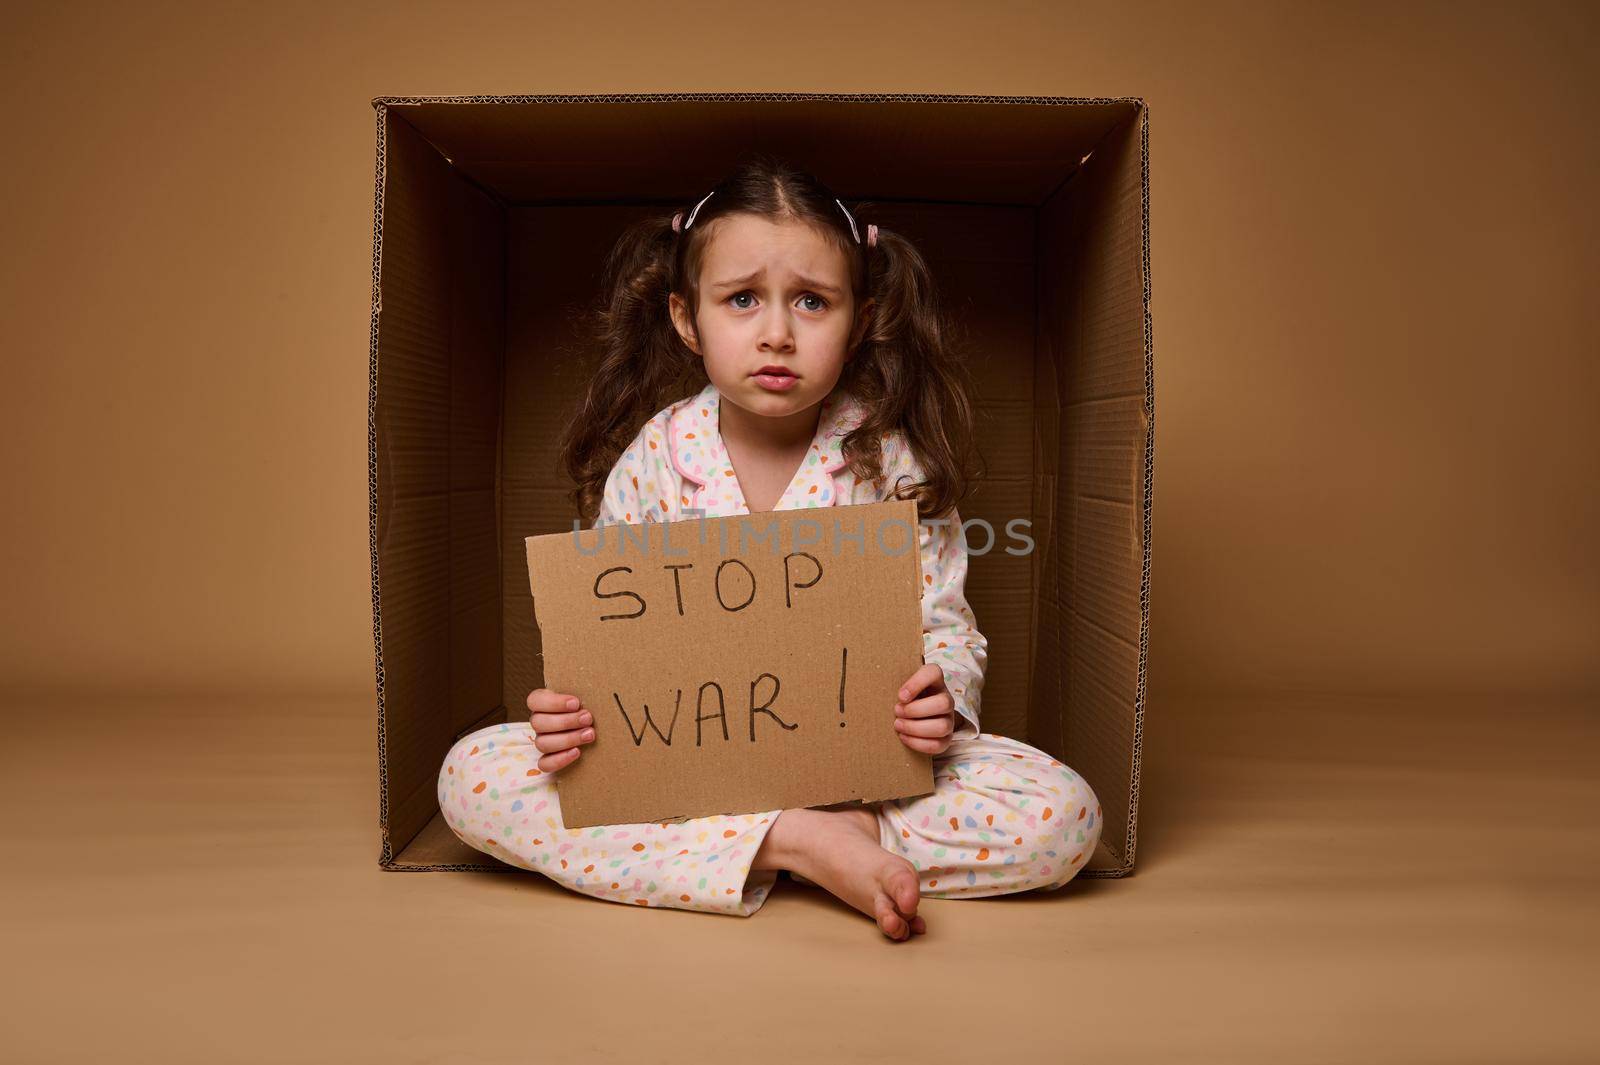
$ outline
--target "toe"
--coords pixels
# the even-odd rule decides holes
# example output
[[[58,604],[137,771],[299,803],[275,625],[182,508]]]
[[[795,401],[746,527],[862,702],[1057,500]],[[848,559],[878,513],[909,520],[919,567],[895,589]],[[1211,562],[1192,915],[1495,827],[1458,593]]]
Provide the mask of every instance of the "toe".
[[[887,896],[880,895],[876,910],[876,917],[878,925],[885,935],[897,940],[910,937],[909,927],[905,919],[895,911],[893,904]]]
[[[911,929],[913,934],[926,934],[926,924],[924,918],[919,915],[913,918],[911,922]]]
[[[908,869],[893,876],[888,886],[890,894],[901,914],[908,916],[915,915],[920,901],[920,887],[917,875],[912,870]]]

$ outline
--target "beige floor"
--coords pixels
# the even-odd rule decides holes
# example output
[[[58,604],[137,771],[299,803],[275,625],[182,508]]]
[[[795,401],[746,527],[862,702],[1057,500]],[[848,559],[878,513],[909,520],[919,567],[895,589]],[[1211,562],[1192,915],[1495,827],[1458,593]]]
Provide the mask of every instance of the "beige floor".
[[[1600,705],[1572,701],[1304,699],[1240,702],[1151,699],[1137,869],[1127,880],[1078,881],[1056,895],[923,903],[930,935],[897,945],[816,890],[784,882],[753,919],[636,908],[571,895],[532,874],[386,873],[377,867],[375,728],[370,700],[71,701],[12,703],[4,752],[6,809],[4,1061],[108,1061],[665,1062],[782,1061],[1539,1062],[1600,1061],[1596,1014]]]

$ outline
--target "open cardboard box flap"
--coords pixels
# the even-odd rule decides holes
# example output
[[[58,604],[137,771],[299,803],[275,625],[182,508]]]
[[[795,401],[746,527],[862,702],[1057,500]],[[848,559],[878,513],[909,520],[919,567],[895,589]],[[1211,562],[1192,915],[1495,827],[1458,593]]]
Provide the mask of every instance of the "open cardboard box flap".
[[[1095,789],[1106,822],[1099,851],[1079,876],[1121,876],[1133,870],[1148,629],[1153,440],[1153,382],[1149,272],[1147,108],[1140,99],[733,93],[378,98],[369,418],[369,481],[383,867],[390,869],[511,869],[461,844],[438,813],[436,775],[453,740],[483,725],[526,716],[525,695],[542,684],[539,640],[524,562],[525,537],[570,530],[575,515],[555,455],[556,428],[581,391],[584,342],[572,317],[595,296],[602,259],[623,224],[695,200],[748,151],[769,151],[815,173],[850,203],[870,201],[862,219],[907,234],[927,256],[974,359],[981,450],[989,473],[960,511],[1003,532],[993,551],[974,528],[967,596],[990,647],[982,705],[983,730],[1022,739],[1069,763]],[[1001,551],[1007,522],[1025,519],[1035,548],[1025,555]]]

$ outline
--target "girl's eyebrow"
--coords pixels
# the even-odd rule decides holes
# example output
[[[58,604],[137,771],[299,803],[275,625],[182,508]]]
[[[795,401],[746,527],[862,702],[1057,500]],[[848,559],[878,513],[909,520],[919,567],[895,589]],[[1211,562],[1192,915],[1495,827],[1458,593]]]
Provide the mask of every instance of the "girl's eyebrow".
[[[836,296],[840,294],[841,290],[834,286],[815,279],[804,277],[796,277],[797,283],[805,287]],[[759,270],[742,277],[715,282],[712,287],[716,289],[747,285],[757,280],[763,275],[763,271]]]

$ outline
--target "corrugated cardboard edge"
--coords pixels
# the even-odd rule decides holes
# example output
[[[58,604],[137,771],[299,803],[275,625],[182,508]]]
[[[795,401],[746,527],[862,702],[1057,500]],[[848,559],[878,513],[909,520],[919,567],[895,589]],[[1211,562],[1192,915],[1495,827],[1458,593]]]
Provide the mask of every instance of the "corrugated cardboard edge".
[[[1143,310],[1146,436],[1142,498],[1141,502],[1143,538],[1139,602],[1140,614],[1137,681],[1130,781],[1129,814],[1121,870],[1084,870],[1078,875],[1094,877],[1119,877],[1132,872],[1135,859],[1138,804],[1141,783],[1142,737],[1146,691],[1146,675],[1148,652],[1152,545],[1152,515],[1154,448],[1154,390],[1153,327],[1151,306],[1149,144],[1148,106],[1141,99],[1138,114],[1140,125],[1141,205],[1141,257]]]
[[[1121,878],[1134,872],[1142,760],[1142,738],[1147,685],[1151,566],[1154,445],[1154,369],[1152,312],[1151,308],[1149,146],[1148,104],[1141,98],[1129,98],[1138,105],[1135,120],[1139,122],[1140,194],[1140,229],[1143,318],[1145,443],[1141,500],[1142,526],[1142,550],[1139,598],[1139,628],[1127,828],[1120,855],[1103,839],[1100,845],[1123,862],[1119,868],[1086,868],[1077,873],[1077,878]]]
[[[387,107],[376,106],[376,169],[375,174],[371,313],[369,343],[369,392],[368,405],[369,543],[371,564],[373,628],[378,729],[379,811],[381,837],[380,866],[393,869],[394,854],[389,829],[389,789],[385,718],[385,674],[383,662],[379,560],[377,438],[378,367],[379,359],[379,325],[381,314],[381,283],[383,211],[387,164],[386,153]]]
[[[529,94],[449,96],[379,96],[371,99],[376,115],[376,158],[374,204],[372,294],[369,351],[368,439],[369,449],[369,545],[371,557],[380,797],[381,867],[395,871],[477,871],[520,872],[516,867],[499,863],[445,863],[415,866],[396,866],[389,826],[389,808],[378,542],[377,399],[383,209],[386,178],[386,124],[388,107],[424,104],[643,102],[702,101],[706,102],[819,100],[846,102],[927,102],[940,103],[1070,105],[1130,103],[1137,105],[1140,128],[1141,199],[1141,253],[1143,277],[1146,441],[1142,499],[1143,535],[1138,662],[1128,824],[1120,869],[1083,869],[1078,877],[1117,878],[1133,872],[1141,772],[1149,624],[1154,442],[1153,328],[1151,306],[1148,105],[1142,97],[1054,97],[919,93],[746,93]]]
[[[441,96],[381,96],[372,98],[372,105],[381,110],[388,107],[425,104],[538,103],[542,104],[656,102],[771,102],[797,101],[961,103],[1015,105],[1096,105],[1126,103],[1145,106],[1141,97],[1080,97],[918,93],[685,92],[679,93],[556,94],[533,94]]]

